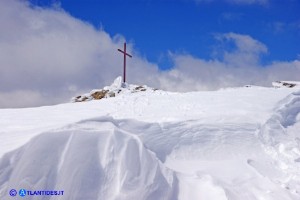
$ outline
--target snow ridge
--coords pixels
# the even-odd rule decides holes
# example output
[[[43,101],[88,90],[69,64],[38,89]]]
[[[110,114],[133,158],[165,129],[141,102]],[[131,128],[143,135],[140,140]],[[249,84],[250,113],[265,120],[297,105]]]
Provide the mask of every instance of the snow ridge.
[[[65,194],[61,199],[75,200],[90,199],[118,199],[122,200],[143,199],[173,199],[177,194],[176,186],[177,184],[176,177],[172,171],[164,167],[151,151],[147,150],[138,138],[116,127],[112,118],[100,118],[83,121],[56,131],[45,133],[33,138],[30,142],[18,149],[5,155],[0,162],[0,199],[6,197],[10,188],[25,188],[28,190],[40,190],[46,188],[49,190],[64,190]],[[34,197],[28,196],[27,199],[34,199]],[[92,130],[91,127],[98,127]]]
[[[277,108],[274,113],[261,128],[260,135],[261,141],[263,142],[266,153],[271,156],[273,164],[283,173],[283,178],[277,180],[286,188],[290,190],[294,193],[300,195],[300,128],[300,91],[291,94],[284,99],[276,106]]]

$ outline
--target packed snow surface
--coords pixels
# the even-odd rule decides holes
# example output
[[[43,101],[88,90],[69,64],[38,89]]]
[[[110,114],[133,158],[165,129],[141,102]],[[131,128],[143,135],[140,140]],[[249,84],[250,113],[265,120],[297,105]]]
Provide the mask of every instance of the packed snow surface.
[[[11,189],[24,189],[33,191],[46,190],[64,190],[63,196],[27,196],[23,199],[102,200],[130,200],[134,199],[145,200],[190,200],[194,199],[213,200],[296,200],[300,198],[300,91],[294,88],[272,88],[251,87],[247,88],[236,88],[207,92],[174,93],[150,90],[136,93],[124,93],[115,97],[87,102],[62,104],[54,106],[20,109],[0,109],[0,199],[13,199],[9,194]]]

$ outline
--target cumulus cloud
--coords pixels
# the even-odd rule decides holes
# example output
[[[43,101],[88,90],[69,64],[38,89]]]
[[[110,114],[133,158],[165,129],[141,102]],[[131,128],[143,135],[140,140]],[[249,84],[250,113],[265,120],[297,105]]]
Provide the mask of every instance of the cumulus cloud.
[[[219,60],[206,60],[194,57],[190,55],[173,55],[173,59],[175,60],[175,67],[170,71],[161,77],[162,84],[166,89],[179,91],[204,90],[214,90],[222,88],[242,86],[250,84],[264,86],[271,86],[271,83],[276,80],[299,80],[300,68],[300,61],[296,60],[291,62],[275,62],[267,66],[251,65],[252,62],[247,64],[248,60],[243,57],[235,57],[241,61],[246,61],[241,65],[237,66],[234,60],[229,61]]]
[[[219,53],[224,56],[223,57],[224,62],[230,63],[232,65],[241,67],[242,66],[247,65],[250,67],[258,64],[260,56],[268,51],[266,46],[262,43],[258,41],[247,35],[242,35],[234,33],[229,33],[225,34],[220,34],[216,36],[216,40],[217,39],[222,42],[222,45],[225,46],[226,48],[226,44],[224,45],[224,43],[229,43],[227,42],[232,43],[233,47],[232,51],[225,50]]]
[[[57,103],[67,99],[76,93],[89,90],[90,88],[101,87],[108,84],[117,76],[121,74],[122,58],[116,50],[117,48],[122,47],[124,39],[121,35],[112,37],[104,31],[95,29],[92,25],[74,18],[60,9],[52,8],[45,9],[37,7],[32,7],[28,2],[12,0],[13,1],[0,1],[0,25],[1,29],[0,36],[0,92],[1,98],[6,98],[10,97],[10,103],[12,107],[21,105],[17,99],[24,97],[19,94],[27,94],[32,97],[25,97],[40,105],[42,101],[45,104],[50,103]],[[157,73],[157,66],[150,63],[139,57],[135,57],[130,63],[131,67],[130,71],[134,71],[135,81],[142,80],[139,75],[144,74]],[[133,50],[131,45],[129,45],[129,51]],[[1,107],[9,105],[2,104]]]
[[[281,80],[300,80],[300,61],[282,62],[278,61],[267,65],[262,65],[260,62],[260,57],[268,52],[267,46],[247,35],[242,35],[234,33],[227,33],[225,34],[219,34],[215,36],[217,40],[221,42],[219,46],[217,46],[219,52],[217,58],[209,60],[194,57],[190,55],[184,55],[176,54],[171,56],[175,64],[174,68],[163,76],[163,85],[170,90],[174,88],[179,91],[186,91],[186,87],[190,90],[212,90],[221,88],[241,86],[250,84],[254,85],[271,86],[272,81]],[[176,85],[180,82],[179,86]]]
[[[66,102],[74,95],[89,91],[95,88],[100,88],[111,83],[115,77],[122,74],[122,57],[117,50],[123,45],[124,39],[121,35],[111,36],[103,30],[97,29],[90,24],[73,17],[59,8],[44,8],[34,7],[25,1],[12,0],[0,2],[0,108],[36,106]],[[209,60],[195,57],[188,54],[169,54],[174,64],[170,70],[164,71],[159,70],[157,64],[148,62],[146,58],[140,56],[131,43],[127,46],[134,58],[128,60],[128,79],[131,83],[144,84],[154,87],[174,91],[211,90],[218,89],[223,87],[240,86],[247,84],[270,85],[271,81],[284,79],[289,80],[299,80],[300,68],[299,60],[288,62],[277,61],[266,66],[260,65],[260,57],[268,52],[267,47],[262,43],[249,36],[235,33],[216,34],[215,37],[219,44],[215,57]]]

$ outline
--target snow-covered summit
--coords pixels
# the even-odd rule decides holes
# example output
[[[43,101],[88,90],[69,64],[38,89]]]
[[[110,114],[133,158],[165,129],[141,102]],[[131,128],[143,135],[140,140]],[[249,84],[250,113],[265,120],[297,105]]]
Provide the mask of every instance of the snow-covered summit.
[[[175,93],[149,90],[133,93],[137,86],[123,85],[119,78],[110,86],[103,89],[120,95],[115,98],[104,98],[100,101],[89,101],[85,103],[68,103],[60,105],[21,109],[0,109],[0,199],[14,199],[10,195],[11,189],[24,189],[32,191],[47,190],[64,190],[64,196],[27,196],[23,199],[31,200],[35,199],[88,200],[100,199],[111,200],[188,200],[193,199],[218,200],[300,200],[300,91],[296,88],[276,88],[253,87],[230,88],[225,90],[182,93]]]
[[[88,93],[71,98],[71,102],[81,102],[93,100],[98,100],[104,98],[116,97],[117,96],[123,94],[151,91],[152,92],[157,90],[158,89],[151,88],[145,85],[137,85],[125,83],[122,82],[122,76],[118,76],[110,86],[106,86],[102,89],[95,89]]]

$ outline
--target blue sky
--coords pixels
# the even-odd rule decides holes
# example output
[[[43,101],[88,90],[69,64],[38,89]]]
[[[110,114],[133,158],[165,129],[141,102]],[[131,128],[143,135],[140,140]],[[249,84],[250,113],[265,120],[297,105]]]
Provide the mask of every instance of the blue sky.
[[[50,0],[32,0],[32,4],[40,6],[51,6],[55,3],[60,5],[66,12],[75,17],[91,23],[97,28],[102,28],[111,35],[122,34],[128,40],[134,44],[136,49],[145,57],[150,61],[158,64],[161,69],[165,69],[173,66],[168,56],[169,51],[176,53],[188,53],[192,55],[206,59],[217,57],[216,50],[216,41],[214,37],[215,34],[231,32],[248,35],[265,44],[268,48],[268,53],[262,56],[261,62],[266,64],[277,60],[286,61],[296,59],[300,53],[300,1],[296,0],[227,0],[222,1],[212,0],[141,0],[67,0],[56,1]],[[227,44],[229,49],[231,44]]]
[[[144,85],[169,91],[182,92],[210,90],[232,87],[241,87],[248,84],[270,87],[273,81],[282,80],[300,81],[300,0],[294,0],[154,0],[54,0],[0,0],[0,108],[39,106],[67,102],[74,96],[111,84],[116,77],[122,75],[123,58],[117,49],[122,47],[125,39],[128,43],[128,50],[134,56],[128,60],[126,80],[130,83]]]

